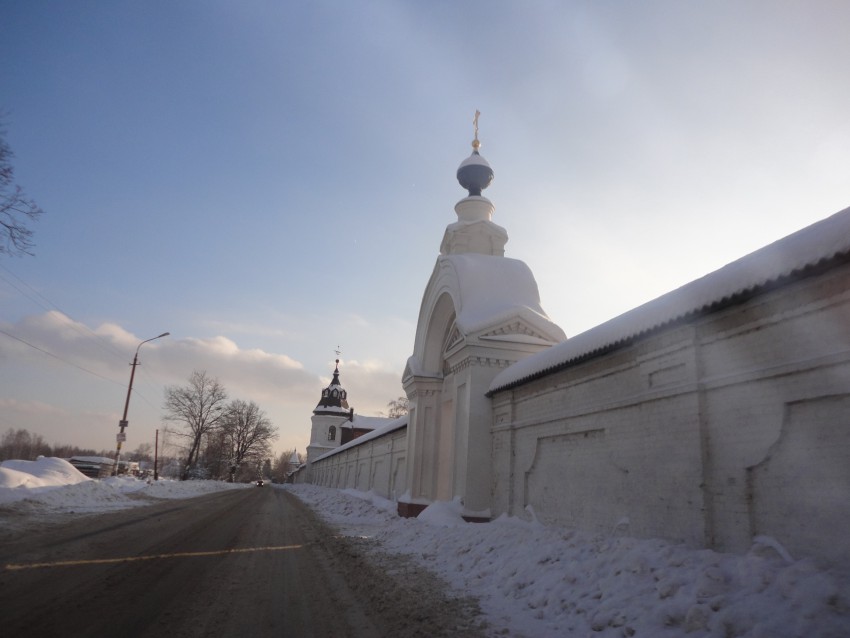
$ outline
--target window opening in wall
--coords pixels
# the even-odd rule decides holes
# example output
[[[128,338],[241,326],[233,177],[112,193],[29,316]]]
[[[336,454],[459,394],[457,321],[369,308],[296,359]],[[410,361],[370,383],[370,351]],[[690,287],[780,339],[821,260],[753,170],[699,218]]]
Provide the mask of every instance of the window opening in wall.
[[[333,441],[335,440],[336,432],[336,427],[334,426],[330,426],[328,430],[328,439],[329,441]]]

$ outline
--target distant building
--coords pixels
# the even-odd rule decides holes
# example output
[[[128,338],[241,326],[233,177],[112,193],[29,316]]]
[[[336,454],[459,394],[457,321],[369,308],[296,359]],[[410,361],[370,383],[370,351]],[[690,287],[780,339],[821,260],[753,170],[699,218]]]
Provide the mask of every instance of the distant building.
[[[92,478],[104,478],[112,475],[115,462],[113,458],[94,456],[74,456],[68,460],[74,467],[86,476]]]
[[[363,435],[371,432],[391,420],[383,417],[369,417],[355,414],[354,408],[349,406],[347,392],[340,383],[339,360],[337,360],[330,384],[322,390],[321,396],[311,419],[311,436],[307,451],[305,475],[309,475],[309,468],[311,463],[325,454],[338,448]]]

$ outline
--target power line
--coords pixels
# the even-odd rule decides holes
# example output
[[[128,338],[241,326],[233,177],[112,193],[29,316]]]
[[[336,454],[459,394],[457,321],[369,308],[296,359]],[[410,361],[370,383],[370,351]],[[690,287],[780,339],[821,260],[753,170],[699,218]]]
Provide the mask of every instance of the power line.
[[[0,333],[10,338],[20,342],[34,349],[82,371],[109,382],[120,387],[124,387],[123,383],[103,376],[93,371],[87,369],[46,350],[28,342],[27,341],[0,329]],[[159,408],[136,388],[132,388],[132,395],[137,397],[146,403],[154,409]]]
[[[24,344],[34,349],[82,371],[117,385],[124,386],[121,383],[103,376],[67,360],[57,355],[5,331],[0,328],[0,333],[8,337]]]
[[[126,361],[125,354],[120,353],[99,335],[92,330],[85,324],[77,321],[69,314],[6,267],[0,263],[0,267],[29,290],[32,294],[27,292],[10,280],[0,274],[0,279],[38,306],[47,311],[55,310],[61,313],[71,321],[70,327],[85,338],[91,336],[96,339],[96,343],[104,350],[122,361]],[[0,330],[1,333],[60,361],[85,372],[123,387],[122,383],[105,377],[56,355],[7,332]],[[155,409],[157,407],[140,392],[134,388],[133,394]],[[157,385],[147,372],[143,369],[150,383]],[[84,327],[85,333],[80,327]]]
[[[70,327],[80,334],[87,337],[92,336],[97,340],[97,344],[108,353],[124,361],[126,354],[121,354],[100,336],[83,323],[76,321],[70,314],[66,312],[6,267],[0,264],[0,267],[34,294],[29,294],[7,278],[0,276],[0,280],[4,281],[18,292],[43,309],[48,311],[55,310],[68,317],[71,322]],[[84,326],[85,333],[81,330],[79,326]],[[35,295],[41,299],[38,299],[32,295]],[[43,304],[41,300],[45,300]]]

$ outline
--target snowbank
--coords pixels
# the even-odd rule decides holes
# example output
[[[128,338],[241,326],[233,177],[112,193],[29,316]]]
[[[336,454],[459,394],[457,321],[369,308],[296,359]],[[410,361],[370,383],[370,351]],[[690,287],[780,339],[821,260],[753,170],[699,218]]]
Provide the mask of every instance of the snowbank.
[[[20,488],[54,487],[77,484],[90,480],[67,461],[57,458],[39,457],[37,461],[19,460],[8,460],[0,463],[0,488]]]
[[[296,485],[286,487],[344,534],[373,539],[377,550],[406,555],[441,577],[458,592],[477,598],[495,636],[575,636],[673,638],[737,638],[846,638],[850,633],[850,573],[820,569],[808,560],[795,560],[774,538],[757,537],[750,552],[744,556],[692,549],[661,540],[643,540],[621,536],[619,527],[604,537],[538,523],[504,516],[488,524],[463,522],[460,501],[432,504],[416,519],[399,519],[394,503],[372,493]],[[128,477],[89,480],[64,460],[42,458],[37,461],[7,461],[0,464],[0,523],[8,526],[14,518],[66,513],[103,512],[151,503],[151,499],[187,498],[217,490],[247,488],[251,485],[206,481],[160,481],[149,483]]]
[[[399,519],[392,509],[374,506],[375,495],[301,485],[285,486],[345,534],[374,538],[380,550],[407,555],[437,574],[458,591],[478,598],[495,634],[517,636],[682,637],[846,638],[850,633],[850,575],[819,569],[807,560],[793,560],[775,540],[761,536],[746,556],[692,549],[661,540],[643,540],[619,536],[617,528],[604,537],[504,516],[488,524],[463,522],[459,503],[435,503],[415,519]]]
[[[0,505],[4,510],[44,515],[55,513],[85,513],[102,512],[149,504],[151,499],[189,498],[221,489],[237,489],[249,486],[213,481],[189,481],[183,482],[164,480],[149,483],[132,477],[115,477],[99,480],[89,479],[64,459],[41,457],[35,461],[10,460],[0,463]]]

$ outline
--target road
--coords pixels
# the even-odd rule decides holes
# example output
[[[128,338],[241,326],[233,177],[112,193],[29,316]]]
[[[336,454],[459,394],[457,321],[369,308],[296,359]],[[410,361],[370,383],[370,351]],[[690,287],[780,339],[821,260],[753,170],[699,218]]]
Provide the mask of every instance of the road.
[[[52,636],[149,636],[179,638],[227,636],[358,637],[481,636],[474,601],[446,598],[445,587],[429,574],[397,558],[376,558],[359,539],[340,538],[288,491],[269,487],[226,491],[96,516],[75,517],[25,533],[3,534],[0,545],[0,635],[46,638]]]

